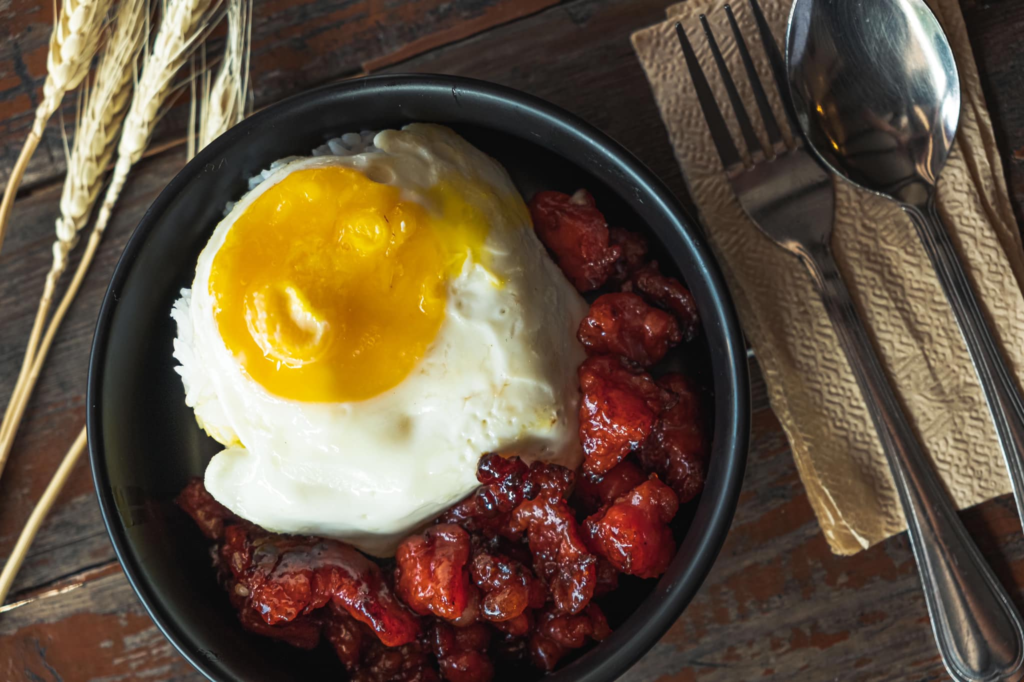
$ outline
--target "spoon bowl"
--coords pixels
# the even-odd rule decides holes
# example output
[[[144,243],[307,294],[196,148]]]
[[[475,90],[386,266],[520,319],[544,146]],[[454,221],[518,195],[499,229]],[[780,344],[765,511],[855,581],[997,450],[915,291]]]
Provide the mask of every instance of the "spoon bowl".
[[[934,192],[938,177],[950,153],[958,123],[961,99],[958,74],[952,50],[936,17],[922,0],[796,0],[793,6],[787,43],[787,64],[792,99],[799,124],[817,152],[836,173],[859,186],[915,206],[922,206]]]

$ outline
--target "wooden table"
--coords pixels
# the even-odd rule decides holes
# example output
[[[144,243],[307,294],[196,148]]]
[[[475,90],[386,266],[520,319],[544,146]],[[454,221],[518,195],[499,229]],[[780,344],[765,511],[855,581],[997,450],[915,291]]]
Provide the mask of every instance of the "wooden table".
[[[906,537],[902,535],[849,559],[832,556],[817,526],[782,432],[769,407],[757,364],[752,361],[753,435],[745,486],[729,539],[699,595],[660,643],[623,678],[630,681],[900,679],[944,679]],[[667,0],[426,0],[406,3],[256,0],[253,36],[253,77],[257,107],[320,83],[370,72],[440,72],[492,80],[544,97],[593,122],[632,150],[684,198],[683,184],[646,81],[629,43],[630,32],[663,19]],[[83,459],[38,537],[6,605],[0,608],[0,679],[41,681],[202,679],[158,632],[124,579],[101,521],[87,464]],[[57,464],[84,422],[87,355],[99,303],[115,262],[140,216],[185,160],[182,145],[173,145],[141,163],[129,180],[105,242],[47,363],[0,487],[0,557],[6,556]],[[32,163],[0,262],[0,397],[5,403],[12,389],[50,253],[64,161],[59,129],[54,121]],[[1012,0],[964,1],[964,9],[1018,210],[1024,200],[1024,50],[1024,3]],[[0,164],[6,174],[22,141],[41,88],[52,8],[47,0],[7,0],[0,7]],[[1003,497],[963,513],[968,528],[1019,606],[1024,610],[1024,539],[1010,497]],[[163,122],[157,141],[180,139],[184,116],[181,106]],[[72,122],[74,102],[68,97],[65,119]]]

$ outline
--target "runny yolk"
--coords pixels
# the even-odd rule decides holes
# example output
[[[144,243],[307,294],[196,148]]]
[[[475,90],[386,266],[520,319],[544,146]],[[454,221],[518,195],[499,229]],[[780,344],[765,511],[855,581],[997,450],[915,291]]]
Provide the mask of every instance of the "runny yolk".
[[[401,198],[399,188],[373,181],[358,171],[340,166],[295,171],[260,195],[235,222],[213,260],[209,282],[218,327],[224,342],[249,375],[272,394],[297,401],[340,402],[368,399],[397,385],[422,358],[444,320],[448,280],[460,272],[468,254],[477,257],[488,230],[486,218],[459,183],[441,183],[425,194],[427,207]]]

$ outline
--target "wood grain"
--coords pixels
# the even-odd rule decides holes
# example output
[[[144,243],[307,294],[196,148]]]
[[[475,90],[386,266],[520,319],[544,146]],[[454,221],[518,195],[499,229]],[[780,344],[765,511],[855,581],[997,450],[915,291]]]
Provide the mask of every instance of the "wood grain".
[[[995,126],[1019,223],[1024,224],[1024,108],[1021,95],[1024,90],[1024,71],[1021,67],[1021,37],[1024,33],[1024,3],[1007,0],[998,0],[994,2],[965,2],[964,14],[972,45],[979,67],[984,94]]]
[[[679,197],[685,198],[686,191],[646,78],[628,40],[631,32],[665,19],[665,7],[670,3],[659,0],[612,1],[602,0],[578,0],[478,35],[459,44],[425,54],[386,69],[391,72],[433,72],[479,78],[514,87],[546,99],[578,115],[608,133],[651,167]]]
[[[786,441],[768,405],[764,385],[754,365],[752,446],[743,492],[729,539],[702,591],[663,640],[622,679],[632,682],[691,682],[697,680],[946,680],[933,644],[908,545],[903,535],[852,558],[830,555],[800,485]],[[683,197],[685,189],[642,72],[629,46],[629,32],[662,19],[667,0],[571,0],[543,10],[550,2],[412,2],[348,2],[264,0],[257,4],[260,59],[254,59],[254,80],[263,103],[314,84],[370,70],[440,72],[493,80],[544,97],[587,119],[623,143]],[[0,680],[202,680],[172,649],[142,610],[116,563],[101,523],[88,471],[83,461],[46,524],[6,606],[0,607]],[[102,249],[44,372],[0,489],[0,556],[4,556],[82,421],[87,354],[98,305],[113,266],[138,218],[183,162],[182,149],[176,148],[143,162],[133,174]],[[60,159],[37,167],[36,186],[18,200],[12,230],[0,262],[0,394],[9,396],[49,256],[59,187],[43,181],[59,171]],[[1024,55],[1016,45],[1024,31],[1024,10],[1018,0],[964,3],[966,16],[1018,210],[1024,192]],[[48,31],[49,3],[12,0],[0,12],[0,167],[8,167],[9,138],[23,109],[2,110],[28,93],[25,84],[40,76],[37,51]],[[1024,538],[1010,498],[1001,498],[964,513],[965,523],[1020,607],[1024,607]],[[383,29],[357,16],[356,5],[378,18]],[[173,118],[163,134],[174,137]]]
[[[69,682],[89,680],[203,680],[162,635],[136,599],[124,575],[116,564],[89,574],[86,579],[57,597],[40,599],[25,607],[9,611],[0,618],[0,675],[6,680]]]
[[[361,0],[342,2],[319,0],[254,0],[252,38],[252,90],[257,108],[331,79],[361,74],[367,64],[378,67],[523,16],[553,5],[559,0]],[[48,0],[11,0],[0,4],[0,181],[4,182],[29,128],[46,73],[46,56],[54,4]],[[59,176],[65,168],[59,119],[54,117],[26,173],[24,184],[28,187]],[[173,138],[183,131],[188,112],[184,98],[157,130],[156,140]],[[71,136],[76,102],[74,94],[65,97],[64,118]],[[209,55],[219,55],[219,39],[210,45]]]

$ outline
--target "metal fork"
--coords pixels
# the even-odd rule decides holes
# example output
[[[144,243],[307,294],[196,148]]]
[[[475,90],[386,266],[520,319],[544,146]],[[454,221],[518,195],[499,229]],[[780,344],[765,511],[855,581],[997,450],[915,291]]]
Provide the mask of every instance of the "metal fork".
[[[807,150],[786,95],[783,60],[757,1],[750,0],[751,9],[794,135],[795,148],[787,146],[757,74],[740,29],[730,6],[724,8],[771,147],[766,156],[705,16],[700,17],[716,66],[722,79],[751,162],[744,163],[681,24],[675,26],[697,96],[727,176],[742,208],[765,235],[798,258],[809,271],[862,393],[888,461],[904,511],[934,633],[946,669],[954,679],[975,681],[1020,680],[1024,674],[1024,625],[1005,592],[968,535],[915,436],[887,378],[834,259],[830,244],[834,213],[834,188],[831,176]]]

